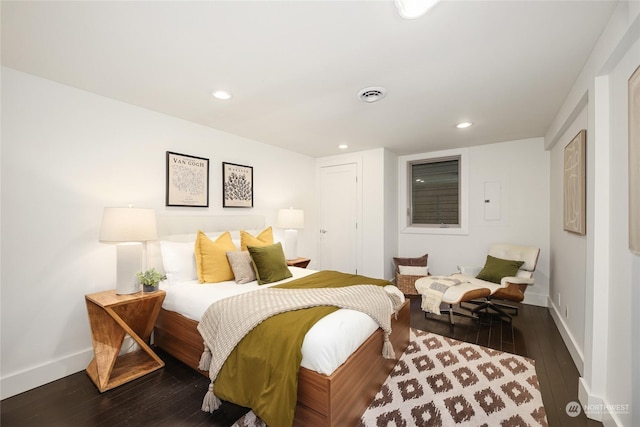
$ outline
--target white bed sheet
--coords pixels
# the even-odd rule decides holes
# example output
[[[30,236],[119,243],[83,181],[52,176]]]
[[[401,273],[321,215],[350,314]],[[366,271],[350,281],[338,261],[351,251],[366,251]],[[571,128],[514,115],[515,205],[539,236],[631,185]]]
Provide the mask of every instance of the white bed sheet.
[[[378,328],[378,324],[369,316],[359,311],[344,309],[340,309],[319,320],[306,334],[302,347],[302,359],[301,366],[325,375],[330,375]],[[167,292],[162,308],[179,313],[193,320],[200,321],[208,307],[214,302],[221,299],[247,292],[256,291],[262,288],[281,284],[313,273],[316,271],[294,267],[289,267],[294,277],[267,285],[258,285],[256,281],[245,284],[237,284],[233,281],[211,284],[201,284],[196,281],[181,282],[175,285],[161,284],[161,288]]]

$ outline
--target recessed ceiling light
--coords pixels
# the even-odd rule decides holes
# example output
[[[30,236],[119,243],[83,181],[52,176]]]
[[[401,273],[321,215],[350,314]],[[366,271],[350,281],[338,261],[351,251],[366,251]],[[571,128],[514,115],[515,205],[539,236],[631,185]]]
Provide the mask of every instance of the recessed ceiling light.
[[[231,98],[233,96],[228,91],[220,90],[216,90],[212,92],[212,96],[218,99],[223,100],[227,100]]]
[[[473,124],[470,122],[463,122],[456,125],[456,126],[458,129],[462,129],[470,127]]]
[[[348,148],[348,145],[346,144],[341,144],[337,147],[340,149],[344,149],[343,150]]]

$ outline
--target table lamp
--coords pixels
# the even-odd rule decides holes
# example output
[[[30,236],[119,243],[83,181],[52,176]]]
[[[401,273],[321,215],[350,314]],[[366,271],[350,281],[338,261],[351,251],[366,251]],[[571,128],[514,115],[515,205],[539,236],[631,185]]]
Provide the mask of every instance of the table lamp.
[[[284,235],[285,239],[284,251],[286,260],[292,260],[297,259],[297,241],[298,229],[304,229],[304,210],[290,208],[288,209],[281,209],[278,211],[277,222],[277,227],[285,229]]]
[[[136,273],[142,271],[143,259],[146,241],[157,239],[156,217],[153,209],[134,208],[130,207],[122,208],[105,207],[103,214],[99,237],[99,242],[116,244],[117,256],[117,275],[116,294],[130,294],[139,292],[140,286],[136,277]]]

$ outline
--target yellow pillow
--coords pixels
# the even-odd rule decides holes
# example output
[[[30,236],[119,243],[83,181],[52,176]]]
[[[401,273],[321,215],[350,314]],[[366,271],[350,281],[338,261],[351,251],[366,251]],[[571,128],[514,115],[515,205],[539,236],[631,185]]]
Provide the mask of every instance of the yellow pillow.
[[[273,244],[273,236],[272,227],[270,226],[264,230],[256,237],[247,232],[243,230],[240,230],[241,242],[241,250],[246,251],[248,246],[259,247],[265,246]]]
[[[208,238],[202,231],[198,231],[194,249],[196,261],[197,274],[200,283],[213,283],[234,280],[234,275],[225,252],[237,250],[232,240],[230,232],[226,232],[221,235],[214,241]]]

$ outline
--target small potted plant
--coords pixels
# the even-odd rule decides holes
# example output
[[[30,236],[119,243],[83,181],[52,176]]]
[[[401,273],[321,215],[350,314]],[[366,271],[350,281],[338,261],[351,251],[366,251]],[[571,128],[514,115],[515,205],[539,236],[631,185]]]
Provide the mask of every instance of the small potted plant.
[[[156,291],[160,281],[166,279],[166,275],[162,275],[153,268],[152,268],[144,272],[137,273],[136,276],[143,287],[144,292],[154,292]]]

